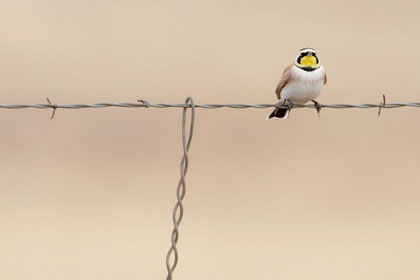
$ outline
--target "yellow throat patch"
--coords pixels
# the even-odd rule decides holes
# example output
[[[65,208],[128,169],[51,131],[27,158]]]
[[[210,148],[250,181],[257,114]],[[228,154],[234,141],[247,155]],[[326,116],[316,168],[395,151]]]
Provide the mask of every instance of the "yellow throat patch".
[[[307,67],[314,68],[318,66],[317,61],[315,56],[311,56],[311,55],[309,56],[305,56],[301,58],[299,66],[302,67]]]

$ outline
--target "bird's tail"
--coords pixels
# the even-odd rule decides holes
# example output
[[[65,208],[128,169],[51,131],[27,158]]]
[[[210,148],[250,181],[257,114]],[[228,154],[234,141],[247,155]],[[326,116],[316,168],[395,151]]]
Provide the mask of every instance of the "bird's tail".
[[[287,118],[289,113],[289,109],[279,108],[275,108],[271,114],[267,116],[266,120],[267,119],[268,120],[274,117],[281,118],[281,119],[285,119]]]

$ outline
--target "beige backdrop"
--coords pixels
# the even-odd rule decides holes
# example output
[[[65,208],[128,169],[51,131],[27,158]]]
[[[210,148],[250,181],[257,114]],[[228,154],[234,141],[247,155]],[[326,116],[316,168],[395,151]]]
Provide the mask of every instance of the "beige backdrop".
[[[132,102],[141,98],[153,102],[178,103],[191,94],[197,103],[275,103],[274,89],[283,69],[294,60],[300,47],[315,47],[328,74],[329,82],[319,99],[320,103],[379,103],[384,92],[390,102],[420,101],[419,69],[420,36],[420,1],[220,1],[55,1],[51,0],[23,1],[0,0],[0,103],[45,103],[46,96],[57,103]],[[314,110],[295,109],[287,121],[264,119],[271,110],[197,109],[196,132],[191,149],[185,212],[179,244],[180,259],[174,279],[289,279],[293,280],[420,279],[420,268],[419,108],[385,110],[379,118],[376,109],[323,110],[319,119]],[[181,109],[108,109],[58,110],[54,121],[49,121],[51,110],[0,110],[0,280],[57,279],[63,280],[164,279],[166,275],[164,259],[170,244],[171,218],[182,150],[180,135]]]

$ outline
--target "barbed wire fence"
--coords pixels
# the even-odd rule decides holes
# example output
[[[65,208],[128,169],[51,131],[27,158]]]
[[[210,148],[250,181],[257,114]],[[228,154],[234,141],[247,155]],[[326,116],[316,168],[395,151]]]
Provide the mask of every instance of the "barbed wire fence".
[[[178,263],[179,256],[177,246],[179,235],[179,227],[184,214],[183,200],[186,193],[186,182],[185,178],[187,173],[189,161],[188,155],[193,135],[196,108],[211,109],[223,108],[244,109],[250,108],[263,109],[274,107],[288,109],[290,108],[280,103],[274,104],[239,104],[235,103],[231,104],[195,104],[192,97],[187,97],[184,103],[171,104],[163,103],[152,104],[144,100],[140,100],[136,103],[105,103],[83,104],[53,104],[48,97],[47,104],[0,104],[0,109],[26,109],[30,108],[37,109],[52,109],[51,119],[53,119],[57,109],[75,109],[98,108],[116,107],[129,108],[182,108],[182,135],[183,153],[180,164],[180,179],[176,191],[177,201],[172,212],[173,229],[171,235],[171,246],[166,256],[167,280],[173,280],[173,273]],[[420,108],[420,102],[410,102],[404,103],[400,102],[394,103],[386,103],[385,95],[382,95],[383,101],[377,104],[319,104],[321,108],[342,109],[358,108],[363,109],[378,108],[378,115],[380,115],[382,109],[388,109],[406,107],[411,107]],[[292,109],[305,108],[311,108],[316,109],[315,104],[299,105],[295,104]],[[189,132],[187,137],[187,110],[191,108],[191,115],[189,125]],[[171,265],[171,259],[173,255],[173,260]]]
[[[48,104],[0,104],[0,109],[25,109],[29,108],[40,109],[74,109],[97,108],[115,107],[132,108],[190,108],[194,105],[190,103],[180,103],[174,104],[160,103],[152,104],[147,101],[140,100],[136,103],[105,103],[83,104],[54,104],[47,98]],[[405,107],[420,107],[420,102],[409,102],[405,103],[399,102],[395,103],[386,103],[384,98],[384,101],[377,104],[318,104],[323,108],[339,109],[356,108],[366,109],[371,108],[383,108],[387,109]],[[289,107],[278,103],[276,104],[241,104],[234,103],[230,104],[194,104],[195,108],[213,109],[222,108],[244,109],[249,108],[264,109],[273,107],[289,109]],[[295,104],[293,109],[300,108],[314,108],[316,107],[312,104],[301,105]]]

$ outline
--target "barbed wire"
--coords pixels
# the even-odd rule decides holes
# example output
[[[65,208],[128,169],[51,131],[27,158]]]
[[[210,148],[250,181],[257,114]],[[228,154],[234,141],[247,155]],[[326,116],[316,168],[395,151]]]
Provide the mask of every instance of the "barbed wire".
[[[74,109],[97,108],[115,107],[132,108],[190,108],[193,106],[189,103],[178,103],[174,104],[160,103],[152,104],[146,101],[142,101],[139,103],[105,103],[83,104],[8,104],[0,104],[0,108],[7,109],[24,109],[28,108],[43,109]],[[318,104],[323,108],[343,109],[348,108],[382,108],[387,109],[403,107],[420,107],[420,102],[411,102],[401,103],[403,102],[385,103],[382,102],[378,104]],[[274,107],[283,108],[287,109],[289,107],[279,104],[245,104],[231,103],[229,104],[195,104],[195,108],[213,109],[222,108],[227,108],[242,109],[251,108],[262,109]],[[308,104],[302,105],[294,104],[294,109],[299,108],[315,108],[314,104]]]
[[[74,109],[97,108],[115,107],[132,108],[191,108],[191,104],[185,103],[170,104],[164,103],[149,104],[135,103],[97,103],[93,104],[0,104],[0,108],[7,109],[24,109],[28,108],[43,109]],[[404,103],[398,102],[396,103],[386,103],[385,105],[377,104],[319,104],[323,108],[343,109],[348,108],[385,108],[387,109],[403,107],[420,107],[420,102],[410,102]],[[274,107],[283,108],[287,109],[289,107],[275,104],[240,104],[235,103],[231,104],[196,104],[194,107],[208,109],[227,108],[242,109],[251,108],[262,109]],[[314,104],[299,105],[295,103],[293,108],[315,108]]]
[[[123,102],[115,103],[105,103],[83,104],[55,104],[51,102],[49,98],[47,98],[48,103],[44,104],[0,104],[0,109],[26,109],[30,108],[37,109],[52,109],[53,111],[51,118],[53,118],[57,109],[75,109],[98,108],[116,107],[123,108],[192,108],[192,104],[187,102],[183,103],[167,104],[169,103],[157,103],[153,104],[147,101],[140,100],[136,103],[127,103]],[[319,104],[321,108],[341,109],[358,108],[364,109],[375,108],[379,108],[378,113],[379,115],[382,109],[388,109],[404,107],[411,107],[420,108],[420,102],[400,102],[386,103],[385,96],[383,94],[383,101],[377,104],[372,103],[356,104]],[[218,104],[195,104],[194,108],[213,109],[223,108],[244,109],[251,108],[262,109],[274,107],[288,109],[289,107],[279,102],[276,104],[242,104],[238,103]],[[303,105],[295,104],[293,106],[294,109],[301,108],[316,108],[314,104],[307,104]]]

